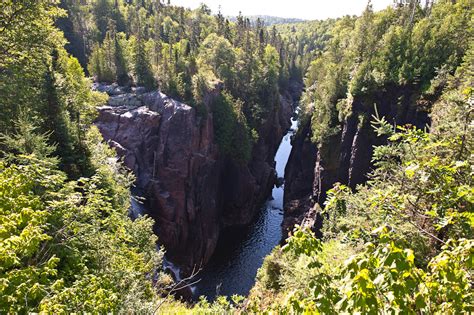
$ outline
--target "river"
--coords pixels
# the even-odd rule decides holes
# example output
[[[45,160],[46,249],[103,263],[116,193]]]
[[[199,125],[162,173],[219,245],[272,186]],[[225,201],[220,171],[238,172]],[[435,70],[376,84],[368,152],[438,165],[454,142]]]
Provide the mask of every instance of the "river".
[[[281,240],[281,225],[283,217],[283,206],[284,184],[279,187],[275,186],[272,191],[272,196],[267,202],[254,221],[249,227],[241,228],[229,228],[222,232],[214,254],[210,261],[197,277],[200,281],[193,287],[194,298],[204,295],[209,301],[213,301],[217,295],[231,296],[235,294],[246,296],[254,284],[257,271],[261,266],[264,259]],[[292,118],[292,126],[282,140],[275,157],[276,165],[276,170],[278,177],[284,177],[285,167],[291,151],[291,138],[297,127],[297,120]]]

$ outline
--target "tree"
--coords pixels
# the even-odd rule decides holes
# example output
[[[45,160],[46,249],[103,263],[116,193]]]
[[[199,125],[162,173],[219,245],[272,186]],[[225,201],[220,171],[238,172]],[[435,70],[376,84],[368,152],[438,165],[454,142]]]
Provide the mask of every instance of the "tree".
[[[100,44],[95,44],[92,49],[92,50],[91,54],[89,58],[88,69],[89,73],[94,76],[96,80],[100,82],[103,78],[102,71],[103,58],[103,54],[99,45]]]
[[[125,41],[120,39],[120,34],[115,34],[114,39],[114,50],[115,54],[114,57],[116,72],[116,80],[118,84],[124,86],[130,84],[130,79],[128,73],[128,67],[127,62],[124,55],[124,49],[122,45]]]
[[[145,43],[143,39],[139,36],[136,41],[134,61],[134,67],[136,83],[141,86],[143,86],[150,90],[154,88],[156,84],[154,77],[151,71],[151,68],[147,53],[145,49]]]
[[[152,231],[152,220],[143,217],[132,222],[126,215],[130,195],[110,166],[96,156],[98,164],[104,163],[93,178],[84,178],[79,182],[68,182],[65,174],[57,170],[54,164],[31,156],[25,156],[21,164],[6,164],[0,160],[0,219],[5,225],[0,242],[0,280],[3,284],[0,296],[0,309],[1,313],[16,312],[47,312],[55,313],[79,311],[83,312],[125,310],[132,304],[143,310],[154,307],[152,302],[156,295],[151,282],[146,277],[154,272],[163,254],[156,250],[156,239]]]
[[[254,101],[256,105],[252,115],[252,120],[257,123],[257,125],[269,117],[275,108],[279,108],[279,89],[278,84],[280,65],[278,52],[276,50],[273,46],[267,45],[264,50],[263,57],[252,78],[252,87],[255,94]]]
[[[216,141],[222,153],[235,160],[241,162],[248,162],[251,156],[252,143],[251,132],[247,125],[246,119],[242,111],[242,103],[240,100],[236,100],[228,93],[224,92],[218,96],[212,105],[214,127],[215,131]]]
[[[219,5],[218,14],[216,15],[217,27],[217,35],[221,36],[223,37],[225,33],[225,19],[221,12],[221,9]]]
[[[3,1],[1,5],[0,20],[0,90],[1,96],[0,101],[0,133],[14,132],[14,122],[19,116],[23,109],[31,109],[33,114],[42,106],[41,89],[37,87],[42,85],[43,75],[47,68],[52,49],[63,43],[62,38],[58,31],[54,26],[54,19],[59,16],[63,16],[65,12],[56,6],[57,2],[44,0],[30,0],[26,1]]]
[[[92,9],[96,27],[98,32],[97,39],[100,44],[103,41],[109,28],[110,23],[112,20],[118,30],[122,32],[125,31],[125,22],[123,17],[119,9],[118,5],[118,1],[106,0],[98,0],[94,2]]]
[[[111,83],[115,81],[117,76],[117,71],[115,62],[116,58],[116,54],[115,47],[116,47],[115,40],[115,36],[116,30],[114,25],[110,22],[107,32],[105,33],[105,37],[101,46],[101,76],[100,81],[103,81]]]
[[[2,152],[5,158],[10,161],[17,161],[19,155],[33,155],[42,160],[47,160],[56,165],[58,162],[57,158],[53,157],[53,153],[57,150],[55,146],[49,144],[49,133],[39,133],[39,127],[34,124],[28,116],[28,113],[22,113],[15,123],[15,132],[11,134],[6,134],[0,135],[0,146],[4,147],[4,152]]]
[[[56,74],[59,69],[58,63],[59,55],[58,51],[54,49],[52,57],[52,64],[50,69],[45,74],[44,98],[46,100],[44,112],[45,116],[45,124],[44,129],[48,129],[51,130],[51,134],[50,139],[53,144],[57,146],[56,154],[62,156],[63,167],[69,167],[71,163],[74,163],[73,142],[68,124],[67,114],[58,94],[58,88],[56,80]],[[75,173],[74,169],[70,171]]]
[[[214,33],[212,33],[204,40],[200,48],[197,63],[199,68],[212,71],[217,77],[223,81],[227,88],[231,89],[234,85],[234,67],[236,59],[235,52],[230,42],[226,39]]]
[[[97,0],[94,5],[93,11],[94,11],[95,24],[96,24],[98,31],[98,39],[100,43],[105,38],[111,16],[111,13],[114,9],[112,4],[110,0]]]

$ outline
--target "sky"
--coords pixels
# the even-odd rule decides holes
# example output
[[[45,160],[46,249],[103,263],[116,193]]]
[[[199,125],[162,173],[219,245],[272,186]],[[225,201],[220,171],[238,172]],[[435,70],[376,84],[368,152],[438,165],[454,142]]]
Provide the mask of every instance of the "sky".
[[[244,15],[268,15],[289,18],[297,18],[310,20],[332,18],[339,17],[347,14],[351,14],[359,15],[363,10],[367,4],[367,0],[171,0],[171,4],[178,5],[193,9],[198,7],[200,3],[204,3],[208,5],[215,14],[217,12],[220,4],[223,15],[238,15],[239,11]],[[380,10],[391,4],[394,0],[372,0],[374,10]]]

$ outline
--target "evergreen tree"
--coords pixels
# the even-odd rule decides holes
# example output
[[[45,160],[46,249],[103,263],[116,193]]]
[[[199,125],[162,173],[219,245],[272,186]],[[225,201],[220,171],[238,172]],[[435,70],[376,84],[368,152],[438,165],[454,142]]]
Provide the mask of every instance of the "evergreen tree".
[[[123,48],[119,39],[119,38],[118,34],[115,34],[114,39],[114,57],[116,73],[116,80],[118,84],[124,86],[129,84],[130,80],[129,76],[128,75],[128,70],[127,63],[125,59]]]
[[[136,43],[135,52],[135,57],[134,68],[136,80],[136,84],[140,86],[144,86],[146,88],[150,90],[156,87],[156,83],[152,73],[150,64],[147,53],[145,49],[145,45],[144,40],[139,36]]]
[[[81,155],[76,151],[79,145],[73,136],[71,130],[72,127],[69,121],[69,116],[62,102],[58,93],[58,88],[56,80],[56,74],[58,70],[59,55],[57,50],[53,50],[52,57],[52,63],[50,68],[45,74],[44,98],[46,100],[44,112],[45,117],[44,122],[45,124],[43,128],[46,130],[51,130],[50,139],[52,145],[56,146],[56,150],[55,154],[61,158],[60,167],[68,173],[72,177],[78,177],[81,173]]]
[[[39,127],[34,124],[29,116],[29,113],[21,113],[15,124],[15,133],[0,135],[0,146],[3,147],[3,154],[6,159],[10,161],[17,162],[20,160],[19,155],[33,155],[42,160],[47,160],[55,164],[59,163],[53,155],[56,150],[56,146],[50,144],[49,138],[50,132],[40,134]]]
[[[95,44],[92,50],[90,57],[89,56],[88,70],[91,75],[95,77],[95,79],[99,82],[103,80],[102,69],[103,57],[101,49],[99,45],[100,44]]]
[[[105,38],[109,23],[110,16],[114,9],[111,0],[96,0],[94,6],[93,10],[94,14],[95,22],[98,32],[98,39],[100,43]]]
[[[116,33],[115,26],[112,22],[110,22],[103,43],[101,47],[101,63],[100,61],[101,67],[101,81],[103,81],[111,83],[116,81],[117,74],[116,76],[117,71],[115,62],[116,60],[116,54],[115,47],[116,49],[115,38]]]

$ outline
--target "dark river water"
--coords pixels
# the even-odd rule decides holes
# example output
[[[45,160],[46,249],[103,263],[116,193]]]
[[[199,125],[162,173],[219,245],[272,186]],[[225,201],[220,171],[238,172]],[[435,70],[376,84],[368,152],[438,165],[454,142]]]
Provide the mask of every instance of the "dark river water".
[[[235,294],[247,295],[254,284],[257,271],[261,266],[264,258],[279,242],[281,238],[281,225],[283,217],[283,203],[284,186],[273,187],[272,195],[254,221],[249,227],[228,229],[222,232],[215,252],[209,263],[196,277],[201,280],[193,287],[194,299],[204,294],[210,302],[218,295],[231,296]],[[284,177],[284,172],[291,150],[291,138],[297,126],[297,121],[292,119],[292,127],[284,137],[275,156],[277,177]]]

